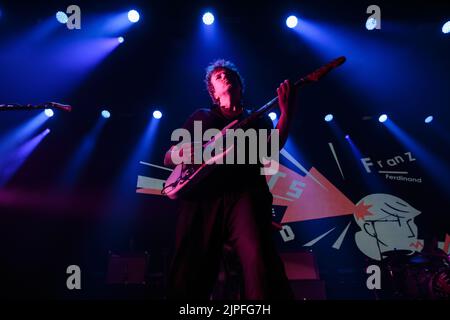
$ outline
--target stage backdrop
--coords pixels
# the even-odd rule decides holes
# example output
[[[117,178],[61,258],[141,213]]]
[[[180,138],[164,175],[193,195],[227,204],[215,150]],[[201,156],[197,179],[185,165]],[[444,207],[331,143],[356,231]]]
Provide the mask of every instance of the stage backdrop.
[[[370,299],[380,297],[383,287],[393,289],[389,279],[382,278],[381,290],[376,291],[368,289],[367,280],[372,273],[366,269],[372,265],[380,266],[382,274],[387,271],[381,262],[392,259],[393,255],[407,258],[406,265],[415,267],[409,259],[417,259],[426,242],[435,237],[438,241],[437,247],[450,254],[450,230],[447,216],[449,207],[447,190],[441,180],[449,173],[445,167],[439,174],[439,164],[443,162],[422,145],[420,139],[414,140],[392,122],[385,125],[370,119],[362,124],[367,126],[367,134],[356,136],[340,133],[336,123],[321,129],[320,133],[305,133],[304,137],[291,137],[280,155],[279,172],[266,178],[273,196],[273,221],[283,228],[275,233],[277,244],[281,252],[311,252],[315,258],[321,279],[325,282],[328,298]],[[171,172],[154,166],[162,164],[141,162],[142,170],[137,179],[137,193],[148,195],[149,203],[160,197],[164,179]],[[295,141],[304,141],[303,145]]]

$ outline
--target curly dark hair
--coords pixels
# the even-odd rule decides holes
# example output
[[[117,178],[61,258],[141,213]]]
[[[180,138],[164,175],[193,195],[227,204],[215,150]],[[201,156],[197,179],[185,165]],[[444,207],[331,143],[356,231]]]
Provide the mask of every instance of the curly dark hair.
[[[205,83],[209,94],[214,104],[219,102],[215,99],[214,94],[214,89],[211,83],[211,77],[214,72],[219,69],[226,69],[232,72],[236,76],[239,81],[241,88],[241,96],[244,91],[244,80],[233,62],[222,59],[218,59],[210,64],[206,69]]]

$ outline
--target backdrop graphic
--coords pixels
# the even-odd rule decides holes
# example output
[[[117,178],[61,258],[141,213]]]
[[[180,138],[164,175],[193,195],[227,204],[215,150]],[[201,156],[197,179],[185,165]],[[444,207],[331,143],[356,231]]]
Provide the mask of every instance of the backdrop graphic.
[[[382,160],[374,161],[370,156],[354,159],[359,167],[351,167],[353,171],[347,171],[338,150],[329,141],[330,161],[326,171],[334,171],[341,188],[337,187],[314,166],[308,170],[291,154],[285,149],[281,150],[282,160],[286,165],[280,164],[279,171],[274,175],[265,177],[273,196],[273,220],[282,226],[277,238],[280,251],[301,252],[308,250],[314,253],[319,262],[319,268],[329,269],[328,282],[339,282],[339,270],[346,269],[357,274],[359,292],[364,291],[370,296],[370,291],[365,286],[365,268],[372,264],[378,264],[396,254],[412,259],[420,253],[424,246],[424,238],[430,239],[435,236],[438,240],[437,246],[448,254],[450,253],[450,229],[441,230],[431,229],[421,232],[421,227],[437,217],[430,212],[433,206],[427,207],[420,203],[409,185],[435,187],[431,181],[423,177],[417,165],[421,157],[408,152],[395,152],[395,156]],[[164,180],[148,176],[138,175],[136,192],[160,197]],[[355,174],[363,179],[367,179],[366,189],[354,184],[350,177]],[[157,170],[169,171],[170,169],[154,164],[141,161],[142,165]],[[347,196],[344,190],[357,189],[360,198]],[[379,179],[371,185],[370,179]],[[374,158],[383,159],[383,154]],[[349,284],[344,281],[343,288]],[[350,284],[346,289],[352,291]],[[418,222],[420,216],[425,217]],[[330,256],[330,251],[336,252]],[[342,259],[347,262],[341,264]]]

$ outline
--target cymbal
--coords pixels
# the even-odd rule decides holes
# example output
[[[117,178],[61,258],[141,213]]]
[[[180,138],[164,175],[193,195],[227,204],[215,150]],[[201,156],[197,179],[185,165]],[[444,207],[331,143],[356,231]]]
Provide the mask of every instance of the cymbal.
[[[411,255],[414,252],[410,250],[393,250],[391,251],[386,251],[382,253],[383,256],[390,257],[398,257]]]

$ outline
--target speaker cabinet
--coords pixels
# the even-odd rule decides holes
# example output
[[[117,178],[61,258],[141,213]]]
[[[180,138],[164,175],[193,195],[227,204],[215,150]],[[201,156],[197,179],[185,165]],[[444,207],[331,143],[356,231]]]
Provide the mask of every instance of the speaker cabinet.
[[[325,282],[321,280],[316,260],[312,252],[306,251],[302,252],[297,252],[281,253],[280,255],[285,267],[285,270],[288,278],[296,300],[326,300],[326,295]]]

